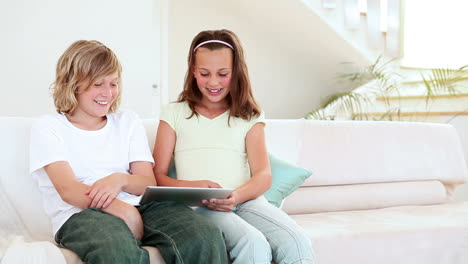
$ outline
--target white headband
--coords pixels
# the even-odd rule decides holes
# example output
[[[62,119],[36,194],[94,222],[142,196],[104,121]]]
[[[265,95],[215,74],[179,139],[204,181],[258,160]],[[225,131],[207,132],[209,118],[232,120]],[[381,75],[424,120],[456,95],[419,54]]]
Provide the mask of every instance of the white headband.
[[[202,42],[195,47],[193,51],[195,52],[200,46],[210,43],[219,43],[224,45],[227,46],[233,50],[234,50],[233,46],[226,42],[219,40],[210,40]]]

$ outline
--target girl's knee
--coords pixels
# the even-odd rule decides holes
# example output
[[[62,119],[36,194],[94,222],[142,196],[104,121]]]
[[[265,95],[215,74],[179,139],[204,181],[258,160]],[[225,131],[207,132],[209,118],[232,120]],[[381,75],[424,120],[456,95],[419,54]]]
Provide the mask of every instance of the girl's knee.
[[[243,259],[251,263],[257,263],[270,262],[272,257],[271,254],[271,249],[270,245],[262,233],[258,232],[251,232],[244,236],[237,242],[235,246],[231,251],[231,256],[238,259]]]
[[[275,260],[279,263],[313,263],[314,255],[310,239],[304,234],[299,232],[293,232],[287,237],[283,237],[274,250]]]

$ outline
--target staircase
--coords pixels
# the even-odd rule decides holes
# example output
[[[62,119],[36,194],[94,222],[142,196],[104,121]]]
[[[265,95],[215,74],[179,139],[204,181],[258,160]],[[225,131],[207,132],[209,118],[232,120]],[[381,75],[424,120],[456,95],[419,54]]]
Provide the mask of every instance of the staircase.
[[[308,114],[305,118],[312,119],[384,120],[403,121],[428,122],[451,124],[456,130],[460,138],[465,155],[465,160],[468,167],[468,73],[454,85],[453,89],[429,90],[425,84],[425,80],[429,70],[411,69],[400,67],[401,54],[400,45],[402,13],[401,0],[301,0],[346,41],[371,62],[380,56],[385,60],[394,59],[394,63],[389,67],[395,74],[383,82],[378,78],[345,93],[335,94],[335,99],[325,107],[317,109]],[[468,201],[468,184],[464,184],[454,195],[455,201]]]
[[[342,94],[342,98],[336,100],[322,109],[305,117],[315,119],[349,119],[413,121],[446,123],[461,116],[468,116],[468,80],[456,84],[455,90],[449,91],[439,91],[428,93],[422,76],[429,76],[427,71],[400,67],[399,62],[401,57],[400,44],[402,13],[401,0],[301,0],[306,6],[314,12],[352,46],[372,62],[379,56],[385,61],[394,60],[391,66],[387,68],[396,73],[386,80],[390,82],[383,85],[377,80],[372,81],[357,88],[351,92]],[[388,85],[394,85],[394,89],[386,90]]]
[[[401,11],[400,0],[302,0],[304,4],[314,12],[333,29],[345,40],[349,42],[352,46],[371,61],[381,55],[391,58],[395,58],[400,57],[400,37]]]
[[[402,69],[401,71],[405,77],[401,82],[398,90],[383,96],[384,95],[377,96],[374,104],[368,108],[365,115],[384,120],[416,121],[421,122],[425,122],[448,123],[456,118],[464,116],[468,116],[468,80],[462,81],[455,83],[453,92],[443,91],[428,93],[427,89],[421,76],[419,71],[412,69]]]

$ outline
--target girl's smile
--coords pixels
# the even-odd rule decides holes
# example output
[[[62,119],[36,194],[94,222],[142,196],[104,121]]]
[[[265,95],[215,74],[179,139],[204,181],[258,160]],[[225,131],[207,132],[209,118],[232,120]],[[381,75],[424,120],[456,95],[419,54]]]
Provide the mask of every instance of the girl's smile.
[[[199,89],[203,97],[201,102],[205,105],[220,106],[226,104],[226,97],[230,91],[232,72],[233,55],[231,48],[223,48],[214,50],[210,50],[201,46],[196,52],[195,57],[195,64],[193,69],[193,73]]]

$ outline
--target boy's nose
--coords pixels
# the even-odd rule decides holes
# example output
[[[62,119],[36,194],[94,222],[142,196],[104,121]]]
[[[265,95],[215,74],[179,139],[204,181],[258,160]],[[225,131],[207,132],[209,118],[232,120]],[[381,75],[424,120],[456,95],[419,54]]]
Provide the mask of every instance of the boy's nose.
[[[112,90],[110,86],[108,85],[106,86],[105,86],[102,92],[102,95],[105,96],[111,97],[112,95]]]

